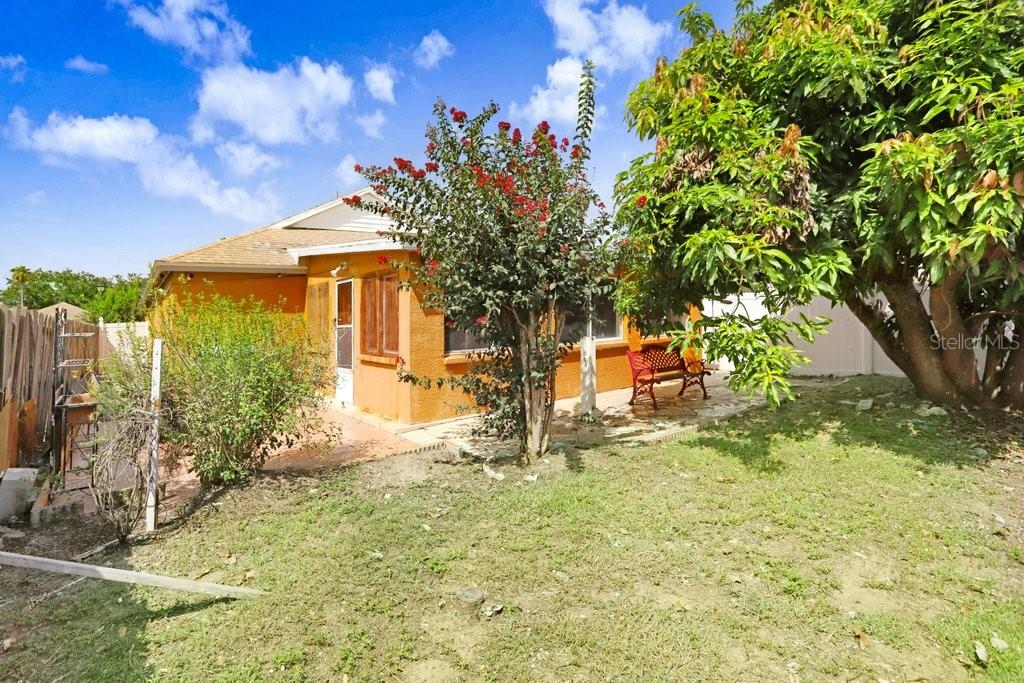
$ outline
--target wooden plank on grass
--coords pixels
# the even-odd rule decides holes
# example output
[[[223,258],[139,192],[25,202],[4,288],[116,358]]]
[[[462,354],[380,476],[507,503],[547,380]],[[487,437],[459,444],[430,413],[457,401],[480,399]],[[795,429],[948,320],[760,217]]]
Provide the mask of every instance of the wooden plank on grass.
[[[112,568],[0,551],[0,565],[94,578],[137,585],[145,585],[169,589],[209,595],[217,597],[244,598],[256,597],[265,594],[261,591],[240,587],[233,587],[210,583],[170,577],[140,572]]]

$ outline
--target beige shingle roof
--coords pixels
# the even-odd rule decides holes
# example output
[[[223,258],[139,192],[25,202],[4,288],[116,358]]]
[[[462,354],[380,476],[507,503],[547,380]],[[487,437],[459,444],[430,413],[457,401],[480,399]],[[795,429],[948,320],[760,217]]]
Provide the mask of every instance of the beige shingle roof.
[[[187,270],[199,270],[206,268],[220,270],[255,271],[304,272],[304,268],[297,265],[286,249],[291,248],[325,246],[366,240],[376,236],[365,231],[347,231],[343,230],[265,227],[221,240],[156,261],[154,265],[157,271],[168,272]]]

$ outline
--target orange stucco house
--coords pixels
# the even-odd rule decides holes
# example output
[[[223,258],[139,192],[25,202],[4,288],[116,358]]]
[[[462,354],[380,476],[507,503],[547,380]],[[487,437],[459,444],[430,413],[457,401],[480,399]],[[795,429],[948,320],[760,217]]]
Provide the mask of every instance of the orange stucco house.
[[[164,291],[211,289],[230,297],[255,297],[273,305],[283,301],[285,310],[306,315],[311,328],[331,338],[337,366],[336,400],[384,418],[408,424],[420,424],[454,417],[469,399],[457,391],[423,388],[398,381],[396,367],[400,356],[413,374],[434,377],[466,371],[466,352],[474,340],[446,328],[442,312],[424,309],[415,290],[396,287],[400,275],[382,261],[418,258],[415,252],[377,234],[390,227],[384,219],[345,204],[338,198],[261,228],[156,261],[154,267]],[[638,335],[613,311],[609,300],[595,306],[600,323],[595,322],[598,392],[632,386],[625,349],[641,344]],[[557,397],[562,398],[580,394],[580,360],[578,348],[567,354],[557,377]],[[367,188],[355,194],[366,196],[373,193]]]

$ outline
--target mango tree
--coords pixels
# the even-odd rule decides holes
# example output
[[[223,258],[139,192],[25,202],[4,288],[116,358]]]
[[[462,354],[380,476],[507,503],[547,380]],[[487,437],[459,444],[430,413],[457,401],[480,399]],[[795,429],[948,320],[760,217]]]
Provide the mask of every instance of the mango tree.
[[[781,314],[819,294],[849,307],[923,396],[950,404],[1024,407],[1024,13],[1018,0],[807,0],[799,2],[740,3],[737,23],[726,32],[691,4],[680,13],[693,44],[673,62],[659,60],[653,77],[639,84],[628,100],[628,122],[641,138],[654,140],[654,152],[635,160],[619,180],[620,219],[630,230],[632,277],[619,295],[624,306],[648,326],[657,326],[680,296],[734,302],[741,291],[761,294],[772,316],[760,319],[732,307],[679,338],[737,360],[736,387],[764,389],[775,400],[788,393],[787,371],[803,358],[789,346],[792,334],[814,335],[821,321],[786,322]]]

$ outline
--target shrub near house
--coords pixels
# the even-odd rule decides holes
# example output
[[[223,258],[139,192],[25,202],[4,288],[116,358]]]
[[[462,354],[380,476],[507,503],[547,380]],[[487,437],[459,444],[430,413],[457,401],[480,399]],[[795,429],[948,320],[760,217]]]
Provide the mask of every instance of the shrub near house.
[[[168,417],[161,436],[179,453],[186,456],[203,484],[229,484],[243,479],[259,469],[276,448],[292,446],[320,431],[311,424],[330,380],[330,353],[324,341],[311,338],[303,316],[287,314],[253,299],[239,301],[214,294],[208,297],[200,294],[167,300],[157,313],[154,324],[165,341],[163,398]]]

